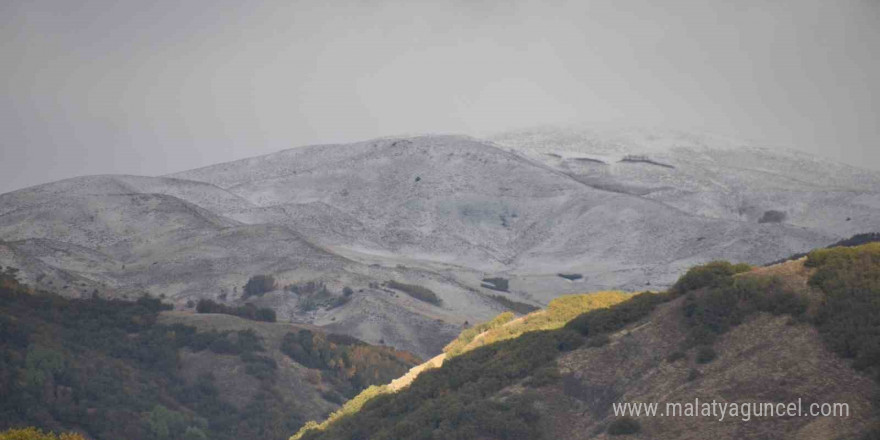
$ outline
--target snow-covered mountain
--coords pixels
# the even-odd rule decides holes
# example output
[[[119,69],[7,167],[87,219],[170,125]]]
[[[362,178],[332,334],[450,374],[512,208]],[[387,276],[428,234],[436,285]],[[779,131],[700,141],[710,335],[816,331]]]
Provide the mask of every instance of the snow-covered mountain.
[[[729,139],[675,132],[634,130],[544,129],[506,133],[486,140],[453,135],[386,138],[352,144],[300,147],[260,157],[220,164],[163,177],[99,176],[70,179],[0,195],[0,264],[20,267],[27,282],[74,295],[103,294],[114,295],[163,294],[180,306],[202,297],[241,303],[241,288],[252,274],[271,274],[283,285],[322,280],[333,293],[350,286],[355,292],[342,307],[307,310],[297,294],[280,290],[247,301],[276,308],[282,318],[314,323],[373,342],[383,342],[427,356],[456,334],[463,322],[485,319],[506,307],[491,295],[538,306],[560,294],[607,288],[658,289],[657,280],[670,284],[686,267],[715,258],[760,263],[828,244],[852,234],[880,230],[880,174],[792,152],[771,151]],[[382,284],[390,280],[427,287],[442,299],[440,306],[421,301]],[[509,293],[481,288],[482,278],[508,278]],[[559,273],[583,276],[574,283]]]

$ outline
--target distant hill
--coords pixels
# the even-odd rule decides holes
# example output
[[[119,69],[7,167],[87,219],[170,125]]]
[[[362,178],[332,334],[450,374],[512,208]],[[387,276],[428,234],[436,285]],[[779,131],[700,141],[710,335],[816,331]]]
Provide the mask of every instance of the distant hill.
[[[647,292],[597,307],[583,306],[585,311],[556,330],[533,329],[513,338],[490,344],[474,344],[439,365],[420,367],[404,387],[373,388],[347,404],[329,423],[308,425],[292,438],[299,440],[354,439],[598,439],[617,438],[650,439],[707,439],[773,438],[786,439],[876,438],[880,425],[876,394],[880,389],[880,313],[880,243],[818,250],[801,259],[761,268],[718,262],[692,268],[666,293]],[[752,413],[746,422],[742,414],[719,422],[716,416],[678,417],[615,415],[613,404],[629,402],[659,403],[693,403],[697,398],[704,402],[772,402],[841,403],[848,404],[847,417],[768,417]],[[487,335],[507,333],[549,312],[537,312],[512,322],[505,316],[459,338],[465,345]]]
[[[679,132],[574,128],[519,131],[484,139],[446,135],[385,138],[344,145],[307,146],[162,177],[94,176],[64,180],[0,195],[0,264],[21,268],[24,282],[70,297],[89,297],[93,292],[134,299],[145,293],[164,297],[181,311],[206,298],[234,308],[247,303],[274,308],[279,320],[312,324],[376,344],[380,342],[427,357],[436,356],[466,323],[485,321],[506,310],[528,311],[566,293],[612,289],[637,290],[669,287],[689,266],[717,259],[763,264],[833,243],[856,233],[873,231],[880,222],[880,174],[792,152],[766,150],[735,140]],[[243,286],[255,275],[274,276],[278,288],[263,295],[243,298]],[[319,296],[295,293],[308,284],[325,286]],[[353,293],[341,300],[347,287]]]
[[[69,299],[21,285],[15,279],[15,271],[8,268],[0,272],[0,396],[0,430],[11,427],[34,426],[53,431],[79,431],[94,439],[197,439],[284,438],[310,418],[323,417],[368,386],[388,382],[419,362],[415,356],[386,347],[371,346],[351,337],[323,332],[314,327],[251,321],[228,315],[169,311],[170,306],[146,297],[133,301],[99,299]]]

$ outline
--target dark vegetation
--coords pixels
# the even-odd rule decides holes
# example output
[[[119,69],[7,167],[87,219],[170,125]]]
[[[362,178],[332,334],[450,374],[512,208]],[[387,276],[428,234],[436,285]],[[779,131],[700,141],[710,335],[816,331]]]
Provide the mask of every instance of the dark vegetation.
[[[621,329],[627,325],[637,321],[645,317],[658,305],[669,300],[669,295],[646,292],[635,295],[628,300],[608,308],[599,309],[583,314],[568,322],[564,328],[575,331],[584,336],[598,336],[607,334]]]
[[[844,247],[814,251],[809,254],[805,265],[817,269],[809,281],[810,285],[820,289],[825,293],[825,303],[815,318],[815,323],[820,333],[833,351],[844,358],[854,359],[853,368],[864,370],[880,381],[880,243],[872,243],[851,249]]]
[[[673,294],[682,294],[686,292],[704,288],[713,288],[720,287],[732,284],[733,280],[732,276],[736,274],[749,271],[752,268],[746,264],[734,264],[724,261],[715,261],[703,265],[694,267],[690,269],[681,277],[677,281],[670,290]]]
[[[76,429],[95,439],[128,439],[132,440],[286,438],[303,424],[302,410],[295,402],[296,396],[282,396],[274,383],[278,366],[268,355],[261,339],[253,330],[231,331],[198,331],[193,327],[179,324],[165,325],[157,323],[158,313],[171,308],[158,299],[145,297],[133,302],[99,299],[69,299],[45,292],[36,292],[14,280],[15,270],[7,269],[0,273],[0,428],[32,426],[58,431]],[[181,377],[179,361],[181,350],[195,352],[208,351],[217,355],[237,357],[244,367],[242,373],[256,378],[259,384],[255,396],[240,409],[222,400],[213,375],[208,371],[192,381]],[[345,388],[349,394],[363,383],[381,382],[414,364],[416,359],[407,359],[408,366],[402,367],[387,359],[398,355],[383,347],[375,354],[363,343],[331,338],[329,344],[355,371]],[[339,359],[329,358],[330,366],[338,366]]]
[[[242,298],[246,299],[252,296],[261,296],[268,292],[276,289],[276,280],[270,275],[256,275],[251,277],[243,288],[243,293]]]
[[[826,293],[825,302],[814,311],[801,293],[790,291],[781,279],[748,273],[750,266],[717,261],[691,269],[665,294],[643,293],[608,308],[595,309],[576,317],[559,330],[527,332],[518,337],[482,346],[449,358],[442,368],[427,371],[418,376],[409,388],[397,393],[374,393],[330,424],[302,432],[295,438],[310,439],[465,439],[482,438],[505,439],[542,439],[541,420],[533,405],[533,388],[555,383],[561,379],[552,361],[561,353],[582,346],[600,346],[608,342],[608,335],[644,318],[660,303],[683,296],[682,317],[687,325],[687,337],[681,348],[668,358],[671,363],[687,359],[687,351],[693,349],[695,363],[710,363],[717,357],[713,344],[718,337],[758,312],[792,316],[794,322],[814,323],[831,349],[846,358],[852,358],[854,366],[877,376],[880,370],[880,248],[880,243],[853,248],[844,247],[810,252],[807,265],[817,270],[808,283]],[[606,428],[609,435],[626,435],[640,432],[641,428],[635,419],[619,418]],[[467,344],[470,337],[482,329],[476,328],[464,331],[457,345],[447,347],[447,352]],[[514,383],[523,386],[524,390],[499,400],[497,394]],[[698,380],[700,372],[692,367],[687,380]],[[502,324],[508,317],[499,317]]]
[[[509,286],[509,282],[507,279],[500,277],[496,277],[492,278],[488,278],[482,279],[481,287],[487,288],[493,290],[504,292],[508,292]]]
[[[629,416],[625,416],[617,419],[610,423],[607,430],[608,434],[613,436],[622,435],[627,435],[639,433],[641,430],[641,426],[637,420]]]
[[[773,210],[769,210],[764,212],[762,216],[758,221],[758,223],[781,223],[785,221],[787,217],[786,213],[781,211]]]
[[[857,234],[849,238],[841,240],[833,244],[826,247],[826,249],[829,249],[837,247],[853,247],[875,242],[880,242],[880,233],[863,233],[861,234]],[[808,255],[808,253],[799,253],[767,264],[764,266],[769,266],[785,262],[802,258]]]
[[[317,429],[303,432],[301,439],[462,439],[488,438],[499,439],[542,439],[539,414],[532,404],[535,398],[534,393],[527,391],[500,402],[493,398],[496,393],[510,385],[521,383],[528,388],[546,385],[559,380],[559,376],[547,370],[559,354],[574,349],[595,338],[600,338],[646,316],[653,307],[666,299],[665,295],[643,293],[608,309],[598,309],[577,317],[578,324],[556,330],[527,332],[515,339],[505,340],[468,351],[447,360],[443,367],[420,374],[408,388],[400,393],[380,395],[366,402],[360,410],[340,418],[323,430]],[[497,318],[502,323],[513,315]]]
[[[574,281],[582,279],[584,277],[580,274],[568,274],[560,273],[556,275],[570,281]]]
[[[437,296],[434,292],[429,289],[422,286],[401,283],[393,280],[386,282],[386,286],[392,289],[399,290],[416,299],[438,306],[442,304],[442,299]]]
[[[354,396],[363,389],[371,385],[385,384],[407,372],[413,366],[421,362],[411,354],[384,347],[374,347],[356,339],[342,335],[316,333],[309,330],[286,334],[281,346],[281,351],[298,363],[321,371],[323,379],[333,384],[334,392],[344,397],[339,403]]]
[[[539,309],[539,307],[529,304],[512,300],[501,295],[489,295],[490,299],[491,298],[509,310],[514,312],[518,314],[524,315],[530,313]]]
[[[647,156],[641,155],[627,155],[622,159],[618,162],[631,163],[645,163],[659,166],[667,168],[674,169],[675,167],[671,165],[658,162],[651,159]]]
[[[843,358],[853,359],[853,367],[871,374],[876,379],[880,379],[880,242],[853,247],[838,247],[813,251],[808,254],[805,266],[816,269],[808,283],[825,293],[823,303],[811,314],[807,314],[809,304],[807,298],[789,290],[779,278],[746,276],[737,277],[703,266],[690,270],[675,286],[687,285],[684,312],[689,331],[688,346],[698,346],[697,360],[711,361],[714,357],[706,354],[717,336],[740,324],[751,314],[758,311],[779,315],[787,315],[815,325],[829,348]]]
[[[251,304],[235,307],[228,306],[206,299],[202,299],[197,303],[196,308],[197,313],[211,313],[231,315],[255,321],[276,322],[276,314],[274,310],[270,308],[258,308]]]
[[[1,432],[0,433],[0,440],[86,440],[83,436],[77,433],[63,433],[59,436],[51,432],[44,432],[32,427],[27,428],[17,429],[11,429]]]
[[[855,235],[847,239],[842,240],[827,248],[840,247],[853,247],[875,242],[880,242],[880,233],[864,233]]]
[[[299,297],[298,308],[303,311],[313,311],[321,308],[326,309],[332,309],[343,305],[349,302],[354,292],[350,287],[344,287],[341,295],[334,294],[327,288],[325,283],[317,281],[309,281],[301,283],[288,285],[285,289],[295,294]]]
[[[745,321],[747,317],[757,312],[766,312],[775,315],[789,315],[800,319],[808,309],[808,299],[787,288],[781,279],[774,277],[741,276],[735,277],[744,267],[721,262],[715,262],[693,268],[680,278],[673,288],[673,294],[684,295],[683,317],[688,327],[688,334],[686,340],[682,342],[682,350],[696,347],[696,363],[708,363],[718,357],[712,345],[719,336]]]
[[[601,164],[606,165],[607,163],[601,160],[592,158],[583,157],[579,157],[577,158],[573,158],[573,160],[580,162],[585,162]]]

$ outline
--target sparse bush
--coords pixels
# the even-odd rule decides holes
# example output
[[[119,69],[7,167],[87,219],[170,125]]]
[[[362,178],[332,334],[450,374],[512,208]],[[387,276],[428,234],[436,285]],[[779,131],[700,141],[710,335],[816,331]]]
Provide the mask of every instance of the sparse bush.
[[[416,299],[438,306],[442,304],[442,300],[431,290],[422,286],[401,283],[393,280],[387,281],[387,286],[390,288],[401,291]]]
[[[673,363],[686,358],[686,356],[685,352],[680,350],[676,350],[669,355],[666,360],[670,363]]]
[[[242,318],[257,321],[272,322],[276,322],[276,312],[269,308],[257,308],[251,304],[247,304],[243,306],[235,307],[227,306],[208,299],[200,299],[196,306],[196,313],[209,313],[224,314],[241,317]]]
[[[631,417],[625,416],[616,419],[610,423],[607,430],[608,434],[614,436],[635,434],[641,432],[641,425],[637,420]]]
[[[518,314],[524,315],[535,311],[540,308],[529,304],[512,300],[501,295],[489,295],[489,297],[508,309]]]
[[[710,346],[706,345],[703,345],[698,347],[696,352],[695,361],[700,364],[705,364],[711,362],[718,356],[714,349]]]

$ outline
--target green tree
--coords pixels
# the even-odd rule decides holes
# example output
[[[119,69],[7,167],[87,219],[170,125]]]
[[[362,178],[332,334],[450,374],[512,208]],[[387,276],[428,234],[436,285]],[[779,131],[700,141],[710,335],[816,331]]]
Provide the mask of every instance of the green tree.
[[[183,438],[185,440],[207,440],[206,434],[200,429],[193,426],[187,428]]]
[[[186,421],[182,413],[170,410],[162,405],[156,405],[147,417],[147,424],[151,433],[155,439],[162,440],[170,439],[178,436],[186,425]]]
[[[30,345],[26,357],[26,367],[25,376],[27,384],[34,387],[42,387],[46,380],[61,372],[64,367],[64,362],[62,354],[57,351],[42,346]]]

